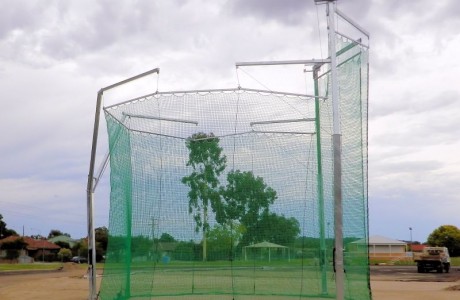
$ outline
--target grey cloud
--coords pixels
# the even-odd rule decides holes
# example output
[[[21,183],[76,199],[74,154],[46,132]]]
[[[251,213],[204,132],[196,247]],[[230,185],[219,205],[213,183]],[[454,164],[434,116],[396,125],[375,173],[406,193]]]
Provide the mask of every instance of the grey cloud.
[[[73,57],[90,52],[99,51],[103,51],[115,45],[122,45],[125,43],[130,43],[132,38],[138,36],[153,28],[152,21],[155,17],[156,8],[151,4],[155,2],[139,2],[138,5],[132,4],[126,4],[126,2],[98,1],[93,4],[92,9],[88,9],[85,13],[73,10],[66,10],[60,17],[61,26],[48,29],[53,32],[44,40],[43,44],[44,52],[48,55],[63,59]],[[152,39],[155,39],[155,32],[152,32]]]
[[[259,18],[265,21],[269,21],[274,20],[287,25],[298,25],[306,20],[317,20],[317,10],[320,19],[324,18],[322,13],[325,11],[325,5],[322,4],[316,5],[314,1],[298,0],[289,0],[285,1],[275,0],[238,0],[234,1],[228,1],[227,5],[231,13],[236,16],[255,17]],[[337,7],[345,13],[352,14],[356,20],[361,20],[365,18],[369,11],[371,1],[337,1]]]
[[[427,15],[430,11],[430,7],[433,7],[433,1],[427,0],[418,0],[416,4],[410,1],[390,0],[386,0],[384,3],[383,10],[381,10],[381,13],[392,17],[392,18],[410,15],[417,15],[423,18],[423,16]]]
[[[373,140],[375,145],[388,147],[389,146],[413,149],[415,147],[422,148],[430,146],[443,145],[452,145],[458,141],[459,129],[446,126],[442,126],[443,131],[435,128],[428,122],[420,125],[416,124],[409,124],[403,121],[396,124],[389,125],[385,130],[385,134],[376,135]]]
[[[337,3],[337,8],[341,10],[341,11],[349,16],[352,16],[353,20],[359,23],[365,22],[366,24],[369,20],[368,19],[371,6],[373,1],[350,0],[343,1],[339,0]]]
[[[411,115],[423,113],[432,114],[438,111],[448,110],[453,113],[456,110],[460,110],[459,104],[460,102],[460,93],[454,90],[446,91],[441,91],[436,97],[428,98],[425,96],[420,96],[416,90],[413,90],[402,95],[397,99],[386,99],[382,102],[378,102],[370,104],[370,115],[374,118],[382,117],[394,114]]]
[[[278,0],[237,0],[226,2],[231,13],[236,16],[253,17],[257,17],[266,21],[273,20],[290,25],[296,25],[302,22],[302,19],[316,15],[316,13],[313,1],[297,0],[280,1]]]
[[[460,134],[460,128],[458,118],[458,109],[453,105],[443,110],[439,109],[428,112],[417,114],[406,114],[390,115],[379,119],[370,123],[370,131],[371,135],[369,139],[370,147],[374,154],[380,157],[390,157],[399,155],[403,157],[408,153],[412,155],[427,149],[434,156],[430,159],[438,158],[441,162],[446,158],[437,156],[440,150],[435,151],[436,147],[446,147],[451,150],[441,150],[444,151],[459,151],[456,148]]]
[[[385,3],[380,8],[377,17],[384,16],[389,22],[390,26],[393,26],[392,31],[397,32],[429,33],[433,32],[438,33],[444,32],[442,33],[456,34],[456,28],[447,24],[458,23],[458,14],[455,13],[460,10],[458,1],[453,0],[441,1],[420,0],[415,4],[410,1],[388,0],[381,3]]]
[[[75,219],[84,220],[84,192],[88,166],[96,93],[99,88],[154,67],[161,67],[160,90],[206,88],[236,86],[234,61],[312,58],[319,47],[316,14],[318,8],[321,25],[321,34],[325,35],[324,6],[315,7],[313,0],[275,1],[252,0],[146,1],[17,1],[7,2],[0,12],[0,82],[2,94],[2,109],[5,113],[0,122],[3,145],[0,149],[1,164],[0,178],[32,178],[38,182],[20,184],[16,199],[30,203],[58,195],[63,208],[83,212]],[[430,211],[436,209],[432,199],[448,199],[442,204],[458,202],[458,162],[443,158],[442,146],[452,157],[460,135],[458,93],[453,85],[457,77],[453,67],[446,72],[438,70],[440,82],[427,82],[426,74],[411,68],[416,64],[426,66],[428,60],[435,68],[446,59],[443,49],[457,34],[459,1],[418,1],[416,5],[408,1],[376,1],[338,0],[338,7],[371,33],[371,65],[369,178],[371,225],[387,229],[389,215],[408,219],[414,206],[418,205]],[[254,69],[246,70],[271,88],[282,81],[280,90],[286,90],[288,78],[286,70],[266,68],[257,73]],[[407,38],[419,34],[433,42],[430,60],[421,59],[415,45],[407,45]],[[102,197],[97,195],[98,205],[106,204],[97,213],[107,213],[108,186]],[[101,131],[97,164],[105,150],[106,135]],[[388,236],[400,231],[401,222],[394,222]],[[73,181],[72,193],[66,193],[68,186],[59,181]],[[114,98],[126,100],[122,91],[116,89]],[[416,228],[416,217],[406,220]],[[67,202],[78,203],[79,207],[67,206]],[[61,224],[65,230],[76,224]],[[20,190],[31,190],[31,194],[23,195]],[[153,79],[149,89],[157,86]],[[437,216],[430,219],[430,225],[436,221]]]
[[[0,40],[4,38],[9,33],[15,30],[26,30],[34,27],[40,21],[41,17],[43,17],[40,3],[32,1],[6,0],[2,2],[2,7],[0,11]]]
[[[449,19],[458,21],[458,17],[460,13],[460,2],[456,0],[449,0],[445,1],[447,2],[446,4],[441,11],[439,17],[443,19],[449,18],[447,19]]]
[[[156,2],[148,1],[142,1],[134,3],[126,2],[100,1],[62,2],[49,1],[48,5],[38,6],[25,5],[27,11],[15,10],[11,9],[14,16],[1,22],[6,23],[9,19],[30,20],[21,22],[17,24],[10,22],[9,26],[2,26],[4,37],[14,31],[16,27],[20,28],[23,35],[16,38],[4,46],[11,48],[10,53],[14,53],[17,60],[27,61],[27,56],[31,55],[47,57],[54,60],[62,60],[74,58],[89,52],[102,51],[115,45],[121,45],[125,43],[131,43],[134,37],[150,34],[152,40],[146,39],[147,45],[154,41],[159,42],[157,36],[161,30],[158,22]],[[5,39],[1,42],[6,43]],[[20,7],[16,5],[12,7]]]
[[[425,173],[435,171],[443,167],[443,163],[434,160],[416,161],[403,161],[395,162],[387,161],[383,160],[383,161],[374,162],[372,163],[374,167],[378,167],[379,173],[384,174],[408,173],[416,173],[423,172]]]

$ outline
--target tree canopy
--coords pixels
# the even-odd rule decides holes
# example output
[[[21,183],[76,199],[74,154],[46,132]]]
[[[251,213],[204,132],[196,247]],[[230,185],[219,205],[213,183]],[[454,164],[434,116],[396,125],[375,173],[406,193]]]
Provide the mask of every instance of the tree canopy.
[[[274,213],[264,213],[261,217],[254,225],[253,227],[250,227],[243,238],[243,242],[247,244],[250,242],[254,243],[264,241],[266,241],[286,246],[290,245],[294,245],[297,237],[300,233],[300,225],[296,218],[288,218],[282,215],[278,215]]]
[[[8,229],[7,226],[6,222],[3,221],[3,217],[0,213],[0,239],[2,239],[12,235],[17,235],[17,233],[16,231],[12,229]]]
[[[220,215],[216,214],[217,222],[222,223],[233,220],[238,221],[244,225],[249,226],[255,222],[257,222],[264,213],[268,213],[270,204],[273,204],[277,197],[276,195],[276,191],[266,185],[262,177],[257,177],[250,171],[241,172],[240,170],[228,172],[227,179],[227,186],[221,189],[224,201],[224,208]]]
[[[429,245],[434,246],[438,246],[447,247],[451,256],[460,256],[460,229],[453,225],[442,225],[433,231],[429,236],[427,241]]]
[[[97,244],[97,247],[100,247],[104,255],[107,249],[108,239],[109,232],[108,234],[108,229],[104,226],[96,228],[95,229],[95,240]]]
[[[66,233],[64,233],[61,231],[56,229],[52,229],[48,235],[48,239],[59,236],[65,236],[70,237],[70,234]]]
[[[262,177],[257,177],[250,171],[244,171],[237,170],[227,173],[227,185],[221,188],[221,193],[223,197],[223,208],[221,212],[216,214],[217,222],[223,224],[227,222],[238,222],[244,227],[244,233],[242,239],[243,244],[248,244],[252,242],[270,241],[271,242],[279,242],[277,239],[270,235],[275,233],[266,230],[266,226],[270,226],[270,222],[276,222],[278,226],[281,219],[274,214],[269,214],[269,207],[277,198],[276,191],[274,190],[265,183]]]
[[[171,235],[168,233],[162,233],[158,241],[161,242],[176,242],[175,238]]]

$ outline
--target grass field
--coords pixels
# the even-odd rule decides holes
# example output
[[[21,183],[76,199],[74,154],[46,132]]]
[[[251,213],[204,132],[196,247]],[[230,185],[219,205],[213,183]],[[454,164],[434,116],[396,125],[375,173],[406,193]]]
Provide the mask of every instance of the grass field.
[[[451,257],[451,265],[454,266],[460,266],[460,257]]]
[[[149,265],[148,263],[138,263],[131,265],[128,276],[122,264],[106,264],[101,285],[101,293],[102,299],[110,299],[125,293],[140,299],[151,296],[172,297],[178,297],[175,299],[188,299],[192,296],[204,300],[206,295],[239,295],[238,299],[242,299],[246,296],[266,298],[275,299],[284,299],[294,297],[303,297],[313,299],[333,298],[335,294],[335,281],[332,265],[328,266],[327,271],[322,275],[320,268],[317,264],[302,264],[301,260],[293,260],[289,262],[285,261],[265,262],[234,261],[198,262],[183,262],[177,261],[166,264]],[[361,267],[356,269],[348,269],[346,277],[347,287],[350,293],[363,294],[363,297],[357,296],[357,298],[365,300],[368,287],[367,274]],[[126,291],[126,287],[130,287],[130,291]]]
[[[26,264],[0,264],[0,272],[9,271],[16,271],[35,270],[54,270],[58,269],[62,267],[62,263],[30,263]]]
[[[51,270],[60,268],[63,264],[59,262],[54,262],[52,263],[40,263],[20,264],[0,263],[0,272],[5,271],[37,270]],[[194,268],[221,267],[228,266],[228,262],[198,262],[193,265]],[[250,263],[250,264],[243,262],[236,261],[232,266],[239,267],[262,267],[267,264],[263,262]],[[168,267],[170,268],[182,268],[185,266],[191,266],[190,263],[175,262]],[[451,266],[460,266],[460,257],[451,257]],[[287,262],[275,262],[270,263],[271,266],[285,266]],[[406,262],[401,262],[395,264],[399,265],[416,265],[411,261]],[[104,263],[99,263],[95,266],[99,269],[104,268]],[[287,263],[293,266],[297,266],[299,263],[293,260],[292,263]],[[87,265],[83,264],[82,263],[81,268],[86,269]]]

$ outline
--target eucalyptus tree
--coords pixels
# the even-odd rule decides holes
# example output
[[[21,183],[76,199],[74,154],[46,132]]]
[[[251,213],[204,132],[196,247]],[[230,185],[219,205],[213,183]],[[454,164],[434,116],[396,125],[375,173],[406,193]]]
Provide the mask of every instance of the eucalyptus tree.
[[[219,188],[220,184],[219,177],[226,168],[226,157],[223,153],[223,149],[219,144],[219,138],[212,133],[207,134],[200,132],[194,134],[186,140],[186,146],[189,151],[188,161],[186,165],[192,168],[191,174],[182,178],[182,183],[188,186],[190,189],[188,193],[189,203],[189,213],[192,214],[195,222],[195,228],[196,232],[202,231],[203,235],[203,261],[207,260],[206,249],[206,233],[209,229],[208,214],[210,209],[219,215],[223,208]]]

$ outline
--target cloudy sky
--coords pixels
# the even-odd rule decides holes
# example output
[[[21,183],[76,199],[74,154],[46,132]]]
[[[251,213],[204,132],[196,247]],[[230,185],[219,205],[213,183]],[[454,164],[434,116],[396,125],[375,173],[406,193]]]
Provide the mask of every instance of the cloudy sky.
[[[160,76],[151,76],[134,84],[106,93],[105,105],[147,92],[177,90],[236,87],[239,81],[242,86],[288,91],[312,92],[312,88],[304,84],[304,76],[298,68],[256,68],[236,72],[234,63],[238,61],[289,60],[327,57],[325,6],[315,6],[313,0],[176,0],[142,1],[85,0],[71,1],[45,0],[1,0],[0,21],[0,99],[1,103],[0,134],[0,211],[9,227],[26,234],[48,234],[51,229],[59,229],[77,238],[86,236],[86,186],[89,163],[96,94],[100,88],[156,67],[161,69]],[[370,233],[409,241],[411,226],[414,240],[424,242],[431,231],[443,224],[460,225],[460,147],[459,96],[460,60],[457,53],[460,48],[460,2],[453,0],[428,1],[368,0],[338,0],[338,8],[371,32],[369,151],[369,199]],[[108,180],[106,175],[96,193],[96,226],[106,226],[108,217],[107,198]],[[106,150],[106,134],[101,130],[98,164]]]

